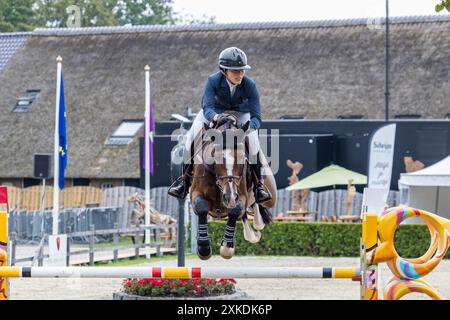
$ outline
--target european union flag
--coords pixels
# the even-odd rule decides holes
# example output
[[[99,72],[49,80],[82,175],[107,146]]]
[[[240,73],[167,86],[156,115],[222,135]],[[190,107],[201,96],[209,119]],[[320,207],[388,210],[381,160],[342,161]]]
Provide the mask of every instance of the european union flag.
[[[58,156],[59,166],[59,188],[62,189],[64,188],[64,175],[65,169],[67,165],[67,146],[66,123],[65,100],[64,91],[64,87],[63,76],[61,75],[60,95],[59,108],[59,126],[58,130],[59,140],[59,146],[58,150],[59,158]]]

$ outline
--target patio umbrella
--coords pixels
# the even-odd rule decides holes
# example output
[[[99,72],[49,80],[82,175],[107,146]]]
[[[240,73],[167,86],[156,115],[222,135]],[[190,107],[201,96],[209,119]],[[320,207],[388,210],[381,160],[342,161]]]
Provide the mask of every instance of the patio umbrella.
[[[331,165],[309,176],[286,188],[286,190],[290,191],[304,189],[308,189],[328,186],[341,185],[348,185],[349,180],[353,179],[352,184],[367,184],[367,176],[358,173],[344,168],[337,165]]]

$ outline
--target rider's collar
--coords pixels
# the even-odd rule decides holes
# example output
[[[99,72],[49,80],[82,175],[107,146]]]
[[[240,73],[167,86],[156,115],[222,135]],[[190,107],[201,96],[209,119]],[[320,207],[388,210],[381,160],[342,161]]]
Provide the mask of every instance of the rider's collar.
[[[226,80],[230,88],[233,88],[238,86],[240,84],[235,84],[231,83],[226,77]]]

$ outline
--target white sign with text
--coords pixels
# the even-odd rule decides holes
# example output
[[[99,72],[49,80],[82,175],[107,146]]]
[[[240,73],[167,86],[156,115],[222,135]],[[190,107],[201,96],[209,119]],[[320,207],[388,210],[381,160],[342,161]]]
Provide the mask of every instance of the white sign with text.
[[[395,142],[396,124],[389,124],[378,129],[372,136],[369,147],[369,169],[368,186],[369,188],[384,189],[390,189],[393,163],[393,159]]]

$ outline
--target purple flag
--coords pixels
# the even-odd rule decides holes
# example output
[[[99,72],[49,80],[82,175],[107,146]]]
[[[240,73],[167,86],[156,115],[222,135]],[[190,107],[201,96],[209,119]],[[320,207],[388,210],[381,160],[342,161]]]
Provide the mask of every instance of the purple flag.
[[[149,113],[150,115],[150,133],[149,131],[150,137],[150,149],[149,153],[150,161],[150,175],[153,176],[154,172],[153,146],[154,140],[155,125],[154,120],[153,111],[152,100],[151,89],[150,91],[150,105],[148,106],[150,109]],[[144,141],[143,168],[146,169],[146,164],[145,157],[146,153],[145,142],[147,138],[146,133],[147,135],[146,121],[144,121]]]

